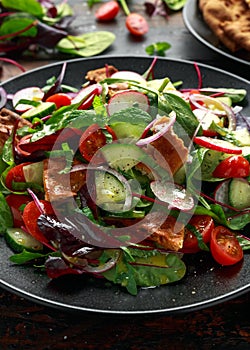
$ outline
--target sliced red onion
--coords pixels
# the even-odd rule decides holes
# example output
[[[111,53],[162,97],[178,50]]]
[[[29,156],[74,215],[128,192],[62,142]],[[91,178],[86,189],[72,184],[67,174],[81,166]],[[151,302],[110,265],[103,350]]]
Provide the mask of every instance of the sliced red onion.
[[[232,108],[234,114],[240,113],[243,109],[243,108],[244,107],[240,106],[237,105]]]
[[[197,108],[202,110],[211,111],[218,116],[227,116],[229,124],[228,129],[231,130],[235,130],[236,128],[236,117],[234,112],[233,109],[224,103],[211,97],[199,94],[191,94],[189,97],[190,102]],[[199,103],[200,102],[209,103],[213,105],[218,106],[218,109],[214,109],[212,110]]]
[[[136,142],[136,145],[139,146],[143,146],[148,144],[156,140],[162,136],[172,127],[175,122],[176,118],[176,114],[173,110],[169,115],[170,118],[169,118],[168,122],[164,123],[162,127],[157,132],[150,136],[146,138],[142,138]],[[156,118],[147,126],[143,133],[144,134],[153,126],[158,119]]]
[[[121,254],[121,251],[117,249],[114,253],[113,255],[106,263],[95,266],[93,266],[88,263],[88,259],[84,258],[74,257],[69,256],[62,252],[62,255],[65,260],[71,264],[77,267],[82,269],[86,272],[88,273],[99,274],[104,272],[114,267],[118,260]]]
[[[36,205],[37,208],[41,214],[45,214],[43,206],[36,195],[32,190],[28,188],[27,191],[31,196]]]
[[[194,205],[194,201],[192,196],[187,193],[185,189],[180,186],[177,186],[176,184],[169,182],[153,181],[150,183],[150,187],[152,191],[158,199],[169,204],[169,209],[173,208],[177,208],[183,211],[189,211],[193,209]]]
[[[84,266],[84,270],[89,273],[98,274],[105,272],[109,270],[115,266],[121,255],[121,250],[119,250],[117,249],[112,257],[105,263],[101,265],[96,266],[92,266],[88,264],[85,268]]]
[[[4,107],[6,105],[7,101],[7,94],[4,88],[2,87],[0,87],[0,109]]]
[[[81,104],[85,101],[92,96],[99,95],[102,93],[102,87],[100,84],[96,83],[96,84],[86,86],[88,87],[83,87],[76,95],[73,99],[72,98],[71,104]]]

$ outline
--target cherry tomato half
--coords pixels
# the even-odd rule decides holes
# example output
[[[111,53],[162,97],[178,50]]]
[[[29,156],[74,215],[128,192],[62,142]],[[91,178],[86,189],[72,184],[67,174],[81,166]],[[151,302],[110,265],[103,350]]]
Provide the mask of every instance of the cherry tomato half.
[[[95,16],[98,21],[109,21],[115,18],[119,12],[120,8],[117,2],[118,1],[110,1],[106,3],[105,3],[99,7],[97,11],[95,12]]]
[[[82,135],[79,142],[79,150],[81,154],[87,161],[91,161],[92,158],[96,152],[106,144],[106,136],[97,124],[93,124],[87,128]]]
[[[212,230],[213,232],[214,226],[214,222],[212,218],[210,216],[206,215],[194,215],[189,222],[189,225],[200,232],[201,235],[204,243],[208,243],[210,241]],[[190,231],[192,230],[187,228],[185,230],[185,236],[183,244],[183,247],[181,251],[185,253],[195,253],[201,250],[198,244],[198,240],[194,232]]]
[[[10,194],[5,198],[7,203],[9,206],[12,213],[13,219],[13,223],[14,227],[20,227],[24,224],[23,221],[22,216],[22,212],[21,208],[24,204],[25,205],[31,201],[31,197],[27,195]]]
[[[71,104],[71,99],[67,94],[63,93],[59,93],[52,95],[46,99],[46,102],[52,102],[56,104],[57,109],[58,109],[63,106],[66,106]]]
[[[243,251],[235,235],[232,231],[227,228],[223,226],[216,226],[212,232],[210,246],[211,253],[213,257],[219,264],[224,265],[232,265],[237,263],[243,259]]]
[[[234,178],[245,177],[249,176],[250,172],[250,165],[248,161],[243,156],[239,155],[235,155],[227,158],[220,162],[213,172],[213,176],[219,178]]]
[[[147,33],[149,29],[148,24],[145,18],[139,14],[135,13],[130,13],[126,18],[126,26],[129,31],[132,35],[139,36],[141,36]]]
[[[6,176],[5,183],[6,187],[11,190],[15,190],[13,188],[13,182],[25,182],[25,179],[23,169],[24,166],[30,164],[30,162],[26,163],[24,163],[17,165],[10,169]]]
[[[30,234],[32,236],[42,243],[50,247],[48,239],[46,238],[40,230],[37,224],[37,220],[41,213],[38,208],[35,202],[34,201],[30,201],[25,207],[23,213],[23,221],[27,230]],[[49,215],[55,214],[54,213],[54,212],[50,202],[44,200],[40,200],[39,202],[43,208],[44,212]]]
[[[113,142],[114,141],[118,140],[118,139],[114,131],[109,125],[105,125],[105,128],[112,137]]]

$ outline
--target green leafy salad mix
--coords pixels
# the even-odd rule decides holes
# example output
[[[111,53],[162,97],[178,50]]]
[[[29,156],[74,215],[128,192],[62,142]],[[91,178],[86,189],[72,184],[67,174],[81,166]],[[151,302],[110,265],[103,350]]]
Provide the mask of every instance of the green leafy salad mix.
[[[181,89],[182,82],[174,82],[168,77],[154,78],[155,58],[145,74],[132,71],[124,71],[110,65],[82,73],[87,78],[81,89],[63,84],[67,63],[63,63],[60,75],[47,80],[43,85],[25,87],[11,95],[1,89],[0,136],[0,169],[1,179],[0,208],[1,244],[7,244],[13,252],[9,259],[13,264],[31,265],[47,274],[49,279],[58,278],[68,274],[93,276],[120,285],[133,295],[138,294],[138,289],[158,286],[180,281],[186,274],[186,264],[182,258],[187,254],[205,254],[220,265],[233,265],[242,262],[250,246],[248,230],[250,219],[250,146],[249,123],[243,107],[247,92],[243,89],[203,87],[200,81],[197,89]],[[7,97],[13,109],[6,108]],[[8,125],[8,130],[4,129],[3,125]]]

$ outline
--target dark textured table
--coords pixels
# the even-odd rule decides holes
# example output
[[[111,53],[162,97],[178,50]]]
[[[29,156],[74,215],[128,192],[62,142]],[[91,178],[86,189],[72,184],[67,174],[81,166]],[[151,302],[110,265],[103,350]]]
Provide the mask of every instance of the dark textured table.
[[[250,349],[250,324],[249,319],[250,299],[250,292],[232,300],[202,310],[174,315],[155,314],[141,315],[113,315],[94,313],[87,313],[76,314],[54,309],[25,299],[0,288],[0,350],[7,350],[15,349],[26,350],[65,349],[69,350],[82,349],[130,349],[134,350],[153,349]],[[145,46],[157,41],[168,41],[171,45],[171,49],[166,52],[166,57],[182,59],[205,63],[228,71],[249,79],[249,68],[230,59],[223,57],[206,47],[195,39],[185,27],[181,12],[169,14],[167,19],[160,16],[149,17],[150,30],[144,39],[135,39],[128,34],[124,26],[125,15],[121,12],[117,20],[110,23],[101,24],[95,21],[93,14],[98,4],[91,11],[84,0],[69,1],[74,9],[77,16],[71,27],[73,32],[82,33],[98,30],[109,30],[114,32],[117,38],[115,42],[104,54],[109,55],[145,55]],[[36,57],[32,59],[17,57],[18,61],[28,70],[59,60],[63,57]],[[3,63],[2,81],[14,76],[21,74],[17,68]],[[131,0],[129,4],[131,9],[144,14],[143,0]]]

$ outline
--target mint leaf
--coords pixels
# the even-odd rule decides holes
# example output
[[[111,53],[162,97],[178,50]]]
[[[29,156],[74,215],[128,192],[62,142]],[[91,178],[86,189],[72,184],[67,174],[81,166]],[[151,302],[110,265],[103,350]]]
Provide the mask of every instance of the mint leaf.
[[[167,42],[156,42],[146,47],[145,52],[152,56],[155,55],[161,56],[165,56],[165,51],[169,50],[171,48],[171,44],[170,44]]]

